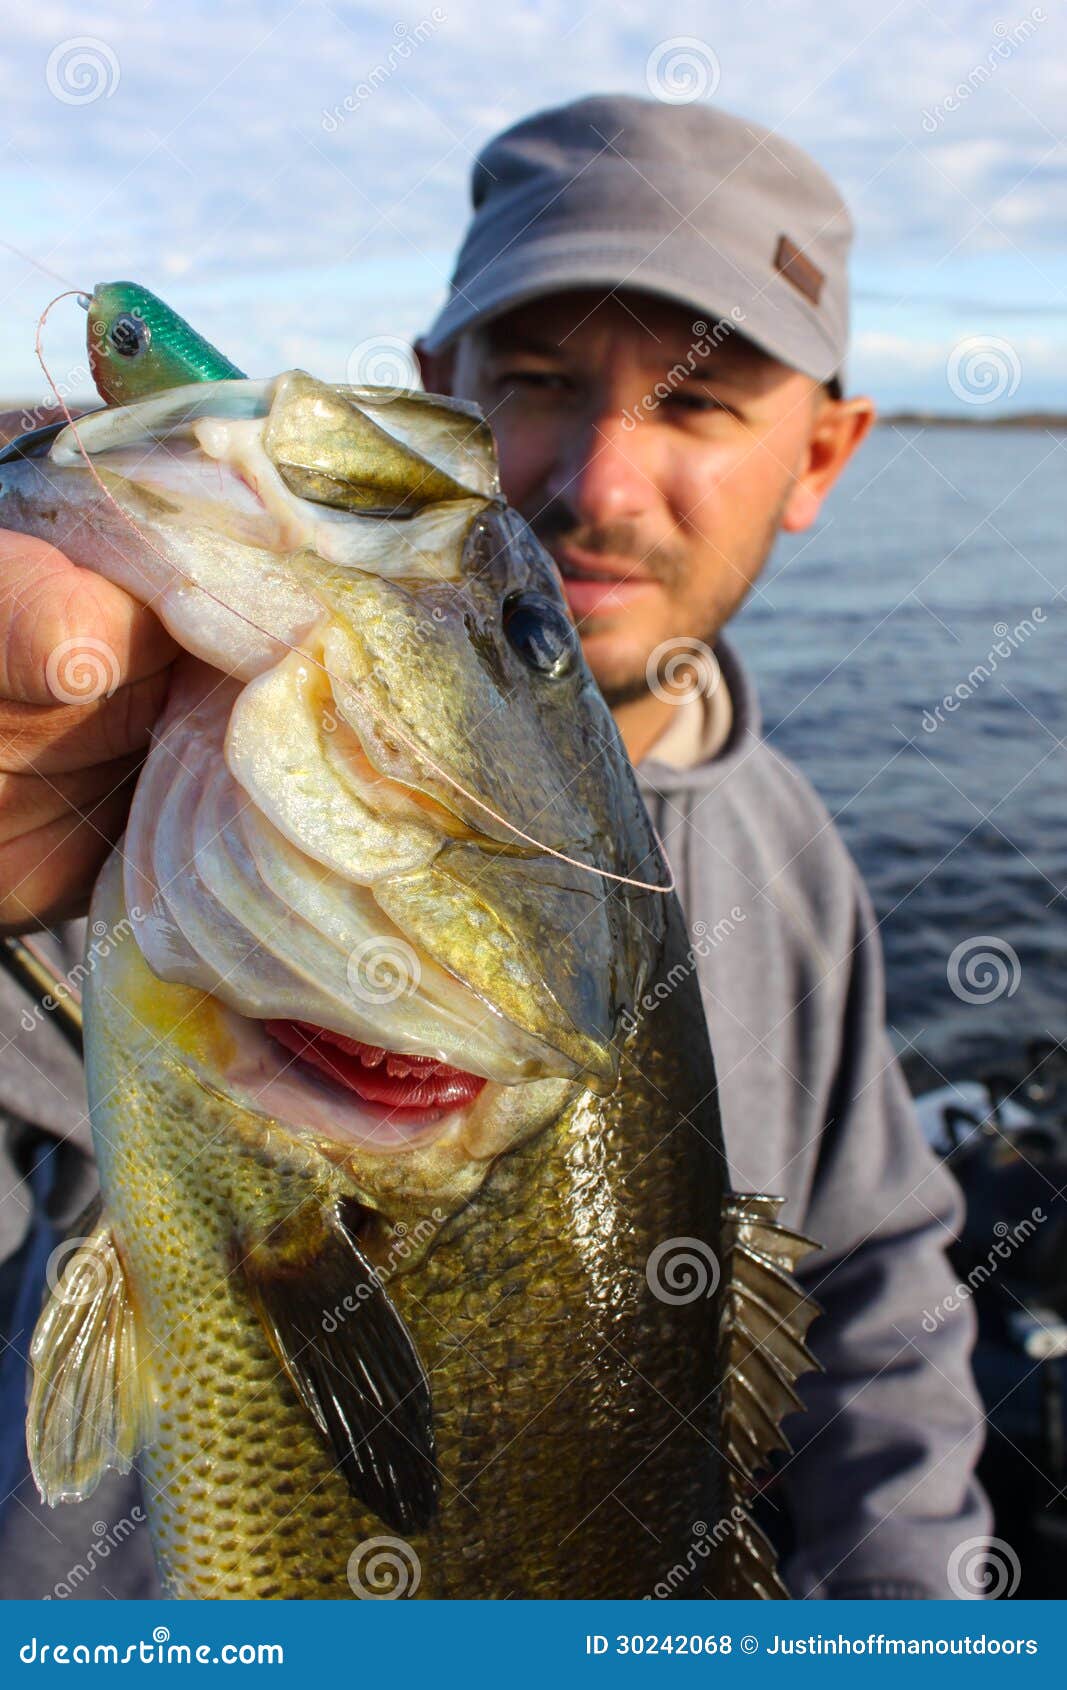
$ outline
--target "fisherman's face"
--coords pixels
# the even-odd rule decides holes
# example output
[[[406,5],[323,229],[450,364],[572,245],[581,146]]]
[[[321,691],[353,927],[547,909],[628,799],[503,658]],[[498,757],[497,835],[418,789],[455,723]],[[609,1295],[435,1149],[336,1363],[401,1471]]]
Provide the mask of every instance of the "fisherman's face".
[[[741,603],[766,562],[777,530],[809,527],[836,468],[820,420],[836,406],[816,382],[765,355],[725,325],[695,323],[692,311],[636,291],[610,297],[575,291],[531,302],[462,337],[447,370],[427,359],[426,385],[445,380],[453,393],[481,404],[497,437],[504,494],[529,522],[558,565],[590,666],[609,703],[619,705],[646,693],[649,657],[658,645],[684,636],[710,644]]]

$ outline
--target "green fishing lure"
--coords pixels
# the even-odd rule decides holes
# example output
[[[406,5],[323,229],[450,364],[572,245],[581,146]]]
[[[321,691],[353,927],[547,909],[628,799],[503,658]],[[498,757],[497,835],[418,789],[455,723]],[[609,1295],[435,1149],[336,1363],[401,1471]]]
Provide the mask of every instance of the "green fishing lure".
[[[196,382],[244,378],[244,372],[224,356],[159,297],[146,288],[127,280],[98,285],[82,302],[88,311],[87,345],[90,368],[99,396],[109,405],[128,405],[168,388]]]

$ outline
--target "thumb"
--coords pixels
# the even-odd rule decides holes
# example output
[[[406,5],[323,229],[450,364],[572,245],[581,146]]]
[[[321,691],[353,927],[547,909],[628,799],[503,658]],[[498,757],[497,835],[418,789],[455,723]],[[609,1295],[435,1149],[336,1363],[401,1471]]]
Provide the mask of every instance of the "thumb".
[[[0,696],[20,702],[41,705],[86,703],[157,672],[172,660],[178,648],[155,616],[123,590],[75,564],[45,541],[0,529]]]

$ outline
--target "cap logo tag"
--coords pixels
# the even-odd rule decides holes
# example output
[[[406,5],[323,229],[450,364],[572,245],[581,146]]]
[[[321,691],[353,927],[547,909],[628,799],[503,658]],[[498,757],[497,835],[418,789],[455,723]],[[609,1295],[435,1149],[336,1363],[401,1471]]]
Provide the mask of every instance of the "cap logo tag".
[[[782,234],[779,239],[773,266],[792,285],[814,305],[818,305],[825,278],[824,272],[808,258],[788,236]]]

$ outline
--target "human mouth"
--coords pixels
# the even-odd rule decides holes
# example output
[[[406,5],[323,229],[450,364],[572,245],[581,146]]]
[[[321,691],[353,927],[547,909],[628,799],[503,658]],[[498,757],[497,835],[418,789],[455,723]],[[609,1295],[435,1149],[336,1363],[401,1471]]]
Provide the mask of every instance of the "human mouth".
[[[564,593],[573,616],[579,621],[591,616],[615,613],[627,610],[656,591],[658,583],[640,573],[631,560],[610,558],[580,552],[572,548],[560,547],[552,550],[561,574]]]

